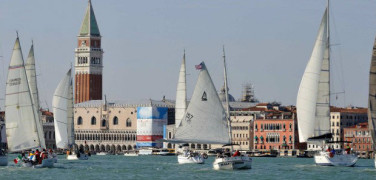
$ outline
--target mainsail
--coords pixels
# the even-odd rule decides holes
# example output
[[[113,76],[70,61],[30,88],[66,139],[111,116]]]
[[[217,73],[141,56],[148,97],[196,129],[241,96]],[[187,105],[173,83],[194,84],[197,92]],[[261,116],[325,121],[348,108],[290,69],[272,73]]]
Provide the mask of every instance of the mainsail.
[[[373,141],[373,146],[375,149],[376,137],[376,128],[375,130],[376,124],[376,38],[375,41],[373,48],[373,52],[370,66],[369,81],[369,87],[368,114],[368,122],[370,131]]]
[[[317,37],[310,60],[307,65],[299,87],[297,99],[297,113],[298,119],[299,141],[302,142],[307,142],[307,138],[316,137],[330,133],[330,70],[329,61],[330,57],[329,52],[330,52],[329,45],[329,33],[328,8],[327,8],[322,19]]]
[[[35,65],[34,50],[34,46],[32,43],[32,45],[29,52],[27,60],[25,65],[26,73],[31,94],[34,106],[35,114],[38,121],[36,121],[37,125],[40,142],[42,148],[46,148],[44,135],[43,131],[43,127],[41,119],[41,113],[39,103],[39,97],[37,85],[36,70]]]
[[[228,132],[228,124],[226,116],[225,111],[219,98],[216,90],[204,62],[199,65],[195,67],[201,70],[190,102],[186,111],[184,119],[181,121],[180,125],[177,129],[176,133],[174,137],[171,141],[179,143],[190,143],[213,144],[227,144],[231,141]]]
[[[185,59],[185,51],[184,54],[180,70],[179,77],[176,94],[175,116],[175,121],[176,127],[179,127],[180,123],[182,120],[184,116],[187,106],[186,84],[186,69],[185,64],[186,66]]]
[[[5,107],[6,130],[8,143],[8,150],[11,152],[20,151],[33,148],[37,148],[41,145],[38,133],[38,127],[37,121],[39,121],[38,116],[35,112],[31,93],[29,88],[28,81],[24,64],[19,38],[17,37],[14,47],[8,71],[7,83],[6,84]]]
[[[52,105],[53,105],[54,120],[55,132],[56,144],[57,148],[68,149],[70,144],[71,146],[74,142],[73,125],[73,96],[71,72],[71,68],[60,82],[57,87],[54,93]]]

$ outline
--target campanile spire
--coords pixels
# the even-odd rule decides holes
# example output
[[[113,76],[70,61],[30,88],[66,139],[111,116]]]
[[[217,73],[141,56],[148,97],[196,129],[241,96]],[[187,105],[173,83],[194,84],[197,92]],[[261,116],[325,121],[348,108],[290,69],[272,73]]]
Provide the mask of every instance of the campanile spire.
[[[102,100],[102,87],[103,57],[103,50],[101,47],[101,38],[100,33],[92,5],[91,0],[89,0],[88,4],[77,39],[78,39],[77,49],[76,47],[75,52],[75,103],[85,102],[91,100]]]

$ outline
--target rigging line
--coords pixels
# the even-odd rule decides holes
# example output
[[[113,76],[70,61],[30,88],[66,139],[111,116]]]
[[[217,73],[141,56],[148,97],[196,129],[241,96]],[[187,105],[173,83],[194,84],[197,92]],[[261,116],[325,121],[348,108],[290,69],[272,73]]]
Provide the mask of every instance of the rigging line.
[[[336,62],[331,64],[337,68],[334,68],[338,70],[334,71],[336,76],[336,77],[332,79],[336,79],[338,80],[333,82],[334,89],[335,88],[337,87],[341,88],[344,93],[343,98],[343,105],[341,106],[346,106],[346,92],[345,94],[346,87],[343,68],[343,58],[341,46],[341,39],[339,36],[338,29],[336,25],[335,16],[336,13],[332,13],[330,14],[332,18],[331,21],[333,25],[333,28],[335,32],[334,35],[337,42],[338,43],[332,44],[337,47],[336,53],[337,57],[336,58],[332,58],[332,63],[334,59],[334,62]],[[336,82],[340,85],[334,86],[336,85],[334,82]],[[333,8],[331,8],[331,11],[333,11]]]

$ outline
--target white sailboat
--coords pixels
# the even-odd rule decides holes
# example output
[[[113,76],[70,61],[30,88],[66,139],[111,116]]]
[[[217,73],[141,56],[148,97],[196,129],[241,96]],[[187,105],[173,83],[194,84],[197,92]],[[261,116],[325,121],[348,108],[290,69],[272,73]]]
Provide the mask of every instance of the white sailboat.
[[[5,113],[8,148],[8,152],[18,152],[35,148],[41,148],[44,144],[44,138],[43,133],[40,132],[42,129],[38,113],[33,103],[33,97],[29,85],[20,44],[19,39],[17,36],[8,70],[8,76],[6,85],[5,106]],[[53,163],[52,159],[44,159],[39,167],[52,167]],[[21,162],[22,166],[32,166],[31,162]]]
[[[175,120],[176,128],[178,128],[184,118],[185,113],[187,108],[187,104],[186,85],[186,69],[185,54],[185,50],[184,53],[183,58],[179,74],[179,77],[177,87],[176,95],[175,116]],[[197,163],[199,164],[204,163],[204,159],[200,154],[196,153],[191,153],[188,146],[185,145],[181,146],[182,147],[182,151],[178,156],[178,161],[180,164],[193,163]]]
[[[319,31],[311,57],[308,63],[301,81],[297,97],[297,115],[298,119],[299,141],[302,142],[309,142],[319,145],[323,148],[319,153],[314,156],[316,165],[337,166],[353,166],[357,161],[357,156],[352,154],[345,154],[342,152],[336,152],[334,156],[330,152],[326,152],[324,148],[327,146],[327,142],[332,138],[332,134],[330,132],[330,44],[329,21],[329,1],[320,25]]]
[[[376,38],[375,41],[373,48],[373,52],[370,66],[369,81],[369,89],[368,108],[368,124],[372,139],[374,151],[375,152],[376,137],[376,128],[375,130],[376,124]],[[374,162],[376,168],[376,153],[375,153],[374,154]]]
[[[216,170],[225,170],[244,169],[251,169],[252,164],[252,160],[250,157],[246,156],[231,156],[229,157],[216,157],[215,161],[213,163],[213,168]],[[227,78],[227,72],[225,54],[224,48],[223,49],[224,72],[224,82],[225,82],[224,86],[225,90],[226,108],[226,120],[228,124],[227,130],[229,138],[229,143],[231,144],[232,142],[232,136],[231,123],[229,109],[228,89]],[[232,145],[231,146],[231,151],[233,150]]]
[[[189,143],[212,144],[229,144],[229,137],[227,133],[227,121],[225,117],[225,112],[204,62],[203,62],[195,67],[200,70],[200,73],[190,102],[184,116],[179,125],[173,138],[168,141],[175,143]],[[204,163],[204,159],[200,154],[189,152],[186,148],[183,154],[178,155],[178,161],[180,164],[191,163]]]
[[[73,89],[72,84],[71,69],[69,69],[64,78],[60,82],[57,87],[54,93],[52,104],[53,106],[54,120],[56,143],[57,148],[66,149],[73,149],[75,144],[74,133],[73,110]],[[88,155],[81,153],[76,153],[71,150],[67,155],[67,160],[88,160]]]

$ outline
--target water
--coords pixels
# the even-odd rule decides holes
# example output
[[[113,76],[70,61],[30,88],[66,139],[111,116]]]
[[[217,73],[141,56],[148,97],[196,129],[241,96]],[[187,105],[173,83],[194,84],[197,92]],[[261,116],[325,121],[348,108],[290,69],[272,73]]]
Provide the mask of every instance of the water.
[[[367,159],[360,159],[355,167],[327,167],[317,166],[313,164],[313,159],[287,158],[253,158],[252,169],[248,170],[228,171],[216,171],[212,169],[213,156],[207,159],[206,163],[201,165],[197,164],[178,165],[176,156],[150,156],[128,157],[119,155],[93,156],[87,161],[72,161],[64,160],[65,156],[59,156],[59,162],[55,164],[55,168],[42,168],[38,169],[17,167],[12,161],[15,155],[10,155],[9,160],[9,166],[5,167],[0,167],[0,180],[11,179],[30,179],[57,180],[62,179],[66,180],[79,179],[89,180],[106,179],[182,179],[225,179],[229,180],[246,179],[316,179],[330,180],[334,178],[336,180],[355,179],[375,179],[376,175],[376,170],[374,167],[373,160]]]

